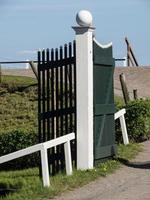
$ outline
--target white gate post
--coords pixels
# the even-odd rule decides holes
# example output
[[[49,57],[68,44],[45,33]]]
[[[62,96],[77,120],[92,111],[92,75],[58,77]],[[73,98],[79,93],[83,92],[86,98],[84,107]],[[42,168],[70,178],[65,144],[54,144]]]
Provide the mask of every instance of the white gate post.
[[[44,143],[43,146],[41,150],[41,159],[42,169],[42,173],[43,183],[44,187],[49,187],[50,185],[49,174],[48,165],[47,150],[44,146]]]
[[[83,11],[78,12],[76,19],[79,26],[73,27],[76,33],[76,68],[77,72],[76,77],[77,75],[77,169],[85,170],[88,169],[92,169],[93,167],[93,34],[94,28],[90,25],[92,25],[92,17],[91,13],[85,10],[81,10]]]
[[[127,132],[125,120],[124,115],[122,115],[122,117],[121,115],[119,119],[120,121],[122,131],[123,141],[125,145],[129,144],[129,141]]]

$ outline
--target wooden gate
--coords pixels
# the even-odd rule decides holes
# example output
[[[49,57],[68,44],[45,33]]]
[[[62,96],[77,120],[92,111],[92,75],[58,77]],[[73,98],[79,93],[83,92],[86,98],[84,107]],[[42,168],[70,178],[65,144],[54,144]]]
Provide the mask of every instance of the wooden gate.
[[[93,71],[94,99],[94,156],[95,162],[99,161],[100,159],[104,159],[110,157],[114,155],[116,150],[115,139],[115,126],[114,115],[115,111],[114,98],[113,76],[114,72],[114,60],[112,56],[112,46],[107,47],[103,48],[94,39],[93,46],[93,51],[94,59],[93,57],[94,67]]]
[[[39,142],[44,142],[72,132],[76,132],[76,65],[75,46],[75,42],[73,43],[65,44],[64,47],[60,47],[59,49],[44,50],[38,53],[38,110],[39,132]],[[60,170],[64,170],[64,151],[63,146],[59,146],[56,148],[54,148],[48,152],[49,168],[50,174],[54,174]],[[73,160],[77,159],[76,158],[76,147],[75,140],[72,144],[72,150]]]

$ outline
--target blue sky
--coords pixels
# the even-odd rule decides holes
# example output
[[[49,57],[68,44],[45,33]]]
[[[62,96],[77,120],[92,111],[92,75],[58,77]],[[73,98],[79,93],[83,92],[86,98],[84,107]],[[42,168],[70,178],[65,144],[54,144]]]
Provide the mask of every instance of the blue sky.
[[[93,23],[96,28],[95,32],[96,38],[101,44],[106,44],[112,41],[113,43],[114,58],[121,58],[126,56],[126,48],[124,40],[124,37],[127,36],[132,46],[139,64],[144,65],[150,65],[150,0],[77,0],[0,0],[0,61],[35,59],[37,58],[36,52],[38,49],[58,47],[73,40],[76,35],[71,27],[76,25],[75,17],[77,12],[82,9],[87,9],[93,14]]]

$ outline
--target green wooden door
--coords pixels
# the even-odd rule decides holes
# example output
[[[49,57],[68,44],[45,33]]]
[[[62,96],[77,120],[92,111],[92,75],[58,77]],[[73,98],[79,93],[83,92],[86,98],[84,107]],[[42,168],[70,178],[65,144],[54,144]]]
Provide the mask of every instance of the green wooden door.
[[[96,162],[102,159],[105,159],[114,155],[115,155],[116,150],[115,139],[115,126],[114,115],[115,111],[114,98],[113,77],[114,71],[114,60],[112,56],[112,46],[111,46],[107,48],[103,48],[100,46],[94,41],[93,47],[94,49],[94,54],[93,58],[94,64],[93,74],[94,100],[94,158],[95,162]]]

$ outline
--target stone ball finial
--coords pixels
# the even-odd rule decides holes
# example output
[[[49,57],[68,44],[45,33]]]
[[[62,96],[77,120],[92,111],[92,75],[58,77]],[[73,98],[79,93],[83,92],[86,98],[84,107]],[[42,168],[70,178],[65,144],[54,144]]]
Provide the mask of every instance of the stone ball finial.
[[[93,18],[92,20],[92,14],[87,10],[81,10],[77,13],[76,18],[76,20],[78,24],[79,25],[83,27],[91,27],[92,26],[92,22]]]

